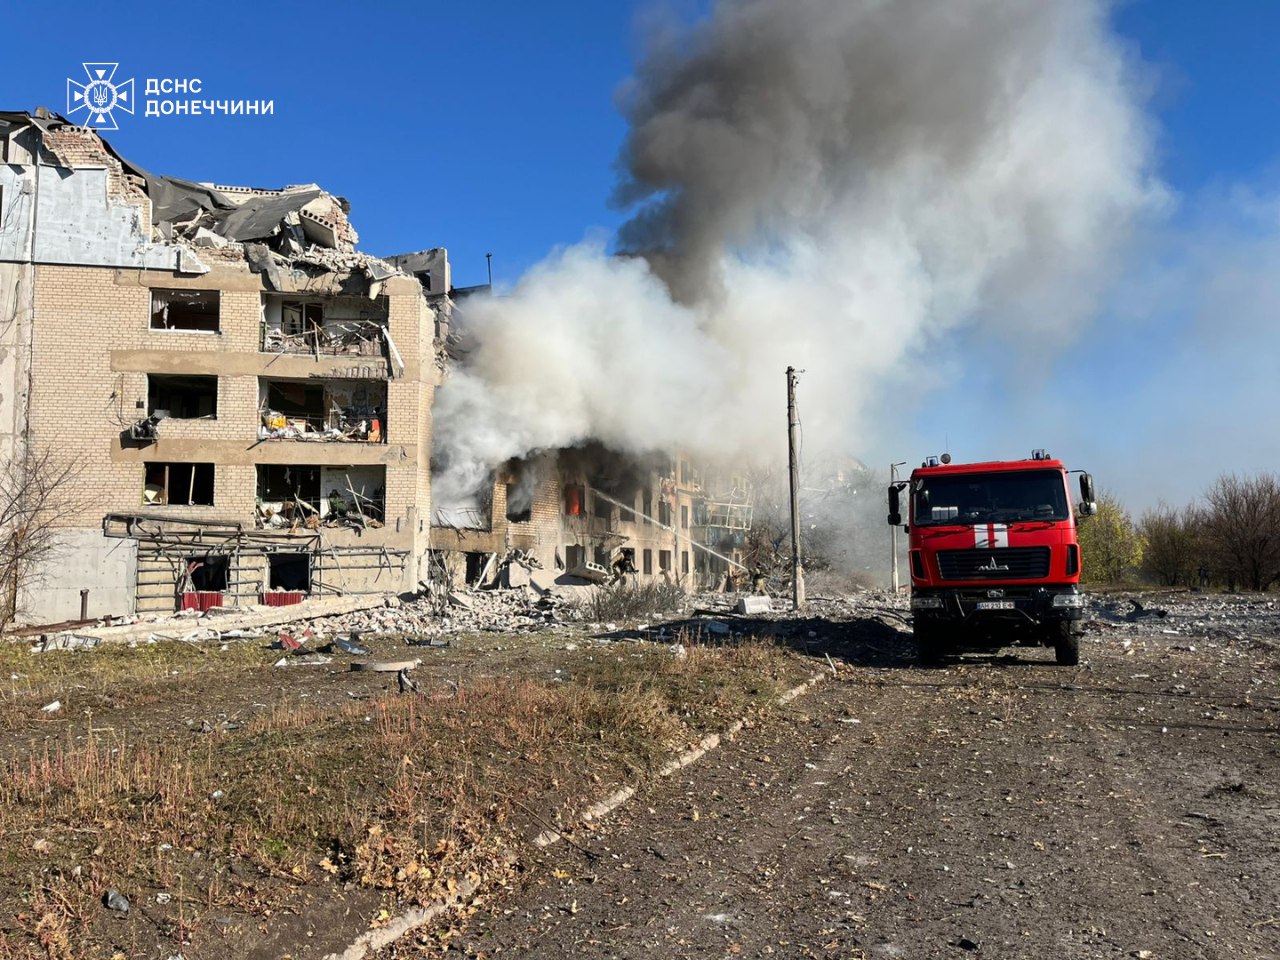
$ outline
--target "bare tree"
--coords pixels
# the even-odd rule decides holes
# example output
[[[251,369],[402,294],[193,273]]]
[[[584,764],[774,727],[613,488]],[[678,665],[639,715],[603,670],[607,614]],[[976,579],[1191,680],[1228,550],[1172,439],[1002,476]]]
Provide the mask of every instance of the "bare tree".
[[[81,512],[85,505],[81,496],[77,495],[75,482],[80,472],[79,466],[55,459],[50,451],[29,450],[26,454],[13,459],[0,468],[0,633],[14,621],[24,592],[39,585],[42,567],[55,558],[61,546],[60,527],[64,521]]]
[[[1264,473],[1252,478],[1229,475],[1220,476],[1205,494],[1206,507],[1204,532],[1207,555],[1216,577],[1233,589],[1238,585],[1257,591],[1263,591],[1280,579],[1280,482],[1274,474]]]
[[[1162,502],[1154,508],[1145,512],[1139,521],[1137,530],[1145,542],[1142,561],[1142,568],[1165,586],[1191,585],[1198,569],[1204,562],[1201,512],[1193,504],[1178,510]]]
[[[1116,496],[1102,490],[1098,495],[1096,515],[1078,520],[1078,536],[1081,553],[1082,576],[1087,582],[1102,583],[1114,583],[1122,580],[1126,572],[1140,564],[1142,559],[1143,542],[1130,516]]]

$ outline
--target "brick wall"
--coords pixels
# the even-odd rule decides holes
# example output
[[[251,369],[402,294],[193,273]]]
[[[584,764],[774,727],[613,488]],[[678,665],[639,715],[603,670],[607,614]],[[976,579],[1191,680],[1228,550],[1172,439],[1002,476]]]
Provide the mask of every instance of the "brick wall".
[[[391,331],[407,367],[388,382],[388,444],[307,443],[294,441],[259,441],[259,377],[331,375],[346,359],[281,357],[259,352],[263,293],[261,279],[242,266],[225,265],[197,278],[134,270],[44,265],[36,266],[33,371],[30,420],[33,443],[81,465],[78,495],[88,503],[87,511],[68,526],[98,529],[106,512],[151,512],[197,519],[241,522],[252,529],[256,502],[256,464],[267,462],[330,465],[383,464],[386,472],[386,529],[368,532],[369,541],[421,553],[427,534],[418,534],[419,519],[430,517],[430,406],[438,374],[433,354],[423,356],[420,323],[435,324],[415,281],[399,278],[386,283]],[[158,442],[140,447],[120,438],[132,422],[147,416],[147,372],[217,374],[217,420],[163,420]],[[142,498],[146,461],[215,463],[214,505],[143,507]],[[220,330],[216,333],[151,330],[151,288],[220,290]]]

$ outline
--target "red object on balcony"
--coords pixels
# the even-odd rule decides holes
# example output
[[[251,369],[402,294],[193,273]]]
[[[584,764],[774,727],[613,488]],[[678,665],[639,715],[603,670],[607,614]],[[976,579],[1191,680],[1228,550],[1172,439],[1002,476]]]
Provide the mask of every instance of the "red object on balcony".
[[[286,606],[301,603],[306,595],[303,591],[273,591],[261,594],[262,602],[268,606]]]
[[[222,592],[202,591],[191,591],[182,593],[181,604],[181,610],[187,610],[191,609],[206,611],[211,607],[223,607],[223,596]]]

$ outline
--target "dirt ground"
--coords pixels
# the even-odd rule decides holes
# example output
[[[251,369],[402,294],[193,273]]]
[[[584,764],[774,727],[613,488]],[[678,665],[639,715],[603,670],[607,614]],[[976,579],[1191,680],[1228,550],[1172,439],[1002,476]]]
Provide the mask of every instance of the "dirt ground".
[[[1079,668],[1057,667],[1045,648],[969,656],[938,669],[916,668],[909,633],[857,617],[832,625],[824,647],[840,665],[838,674],[766,724],[750,728],[706,760],[650,788],[600,828],[527,863],[522,884],[481,911],[451,948],[454,955],[543,957],[740,956],[834,957],[1274,958],[1280,952],[1280,608],[1272,599],[1186,596],[1142,599],[1169,616],[1136,616],[1124,596],[1095,602]]]
[[[1184,594],[1099,597],[1092,602],[1079,668],[1056,667],[1047,648],[967,655],[940,668],[918,668],[904,599],[866,593],[817,599],[802,620],[785,613],[750,621],[720,613],[732,636],[672,619],[637,632],[632,624],[510,624],[489,611],[479,632],[452,633],[450,646],[407,647],[402,636],[365,637],[377,656],[414,656],[427,704],[490,760],[490,792],[518,784],[524,808],[495,793],[488,800],[518,813],[502,825],[502,845],[516,856],[514,873],[495,874],[476,903],[384,951],[384,956],[645,956],[926,957],[1280,957],[1280,602],[1267,598]],[[363,889],[355,874],[327,875],[314,851],[260,849],[241,838],[213,844],[197,830],[144,832],[129,855],[111,858],[118,828],[88,809],[92,830],[5,829],[26,821],[0,812],[4,908],[0,945],[35,943],[40,906],[86,932],[89,951],[45,949],[48,957],[319,957],[348,943],[397,905],[387,890]],[[53,745],[207,743],[247,762],[324,748],[324,731],[359,724],[401,702],[394,675],[350,673],[341,654],[321,666],[271,666],[283,653],[252,644],[206,643],[34,655],[12,647],[4,663],[11,685],[0,701],[0,747],[15,772]],[[669,673],[674,640],[721,643],[761,636],[787,650],[771,681],[728,695],[724,668],[708,661],[705,674],[660,676],[671,698],[662,723],[684,723],[687,737],[723,726],[747,706],[754,721],[729,743],[665,781],[648,779],[644,745],[606,744],[589,728],[580,741],[487,741],[479,736],[503,718],[471,716],[456,690],[513,688],[525,679],[554,692],[624,660]],[[298,783],[274,816],[354,802],[342,775],[319,778],[302,758],[275,780]],[[591,830],[561,818],[626,781],[646,783],[634,799]],[[763,696],[817,670],[828,674],[811,692],[786,707],[758,710]],[[127,924],[96,901],[110,884],[129,893],[136,908]],[[247,773],[227,770],[228,797],[187,815],[227,816]],[[542,851],[527,841],[551,822],[565,829],[570,841]],[[183,795],[204,802],[225,777],[214,765]],[[159,792],[122,801],[142,809],[164,806]],[[442,756],[433,744],[413,760],[426,765]],[[66,890],[84,895],[60,908]],[[60,711],[39,709],[56,695]]]

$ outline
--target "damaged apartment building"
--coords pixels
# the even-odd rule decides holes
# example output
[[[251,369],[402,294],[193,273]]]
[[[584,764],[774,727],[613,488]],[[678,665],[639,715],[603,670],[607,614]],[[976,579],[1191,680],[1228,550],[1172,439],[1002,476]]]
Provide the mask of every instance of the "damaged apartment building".
[[[753,510],[751,489],[745,476],[701,469],[689,457],[658,455],[642,458],[621,455],[594,443],[509,462],[498,468],[472,505],[437,507],[431,534],[433,576],[452,584],[519,586],[528,582],[533,570],[591,582],[611,582],[623,576],[640,581],[658,579],[690,589],[720,589],[730,584],[749,585],[744,556]]]
[[[450,312],[448,258],[442,248],[385,261],[358,252],[346,202],[313,185],[262,189],[160,178],[125,160],[95,133],[42,111],[0,115],[0,455],[13,464],[33,461],[34,450],[78,467],[70,488],[59,491],[76,509],[58,519],[65,548],[20,603],[21,619],[42,622],[198,607],[294,602],[307,597],[415,589],[430,545],[431,404],[440,377]]]

